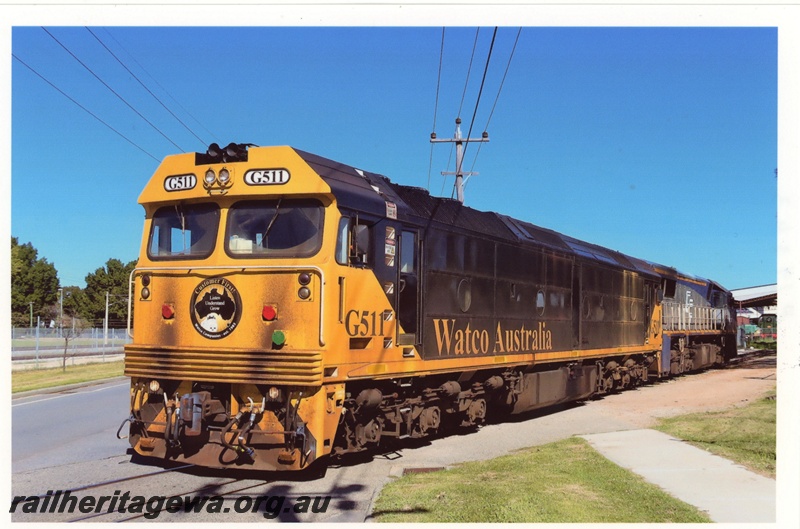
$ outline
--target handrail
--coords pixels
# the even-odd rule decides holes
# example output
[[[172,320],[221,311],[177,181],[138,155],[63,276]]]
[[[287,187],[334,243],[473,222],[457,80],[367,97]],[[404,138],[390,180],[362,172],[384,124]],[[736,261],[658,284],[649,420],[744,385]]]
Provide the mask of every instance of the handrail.
[[[724,329],[728,321],[728,314],[721,307],[691,305],[665,302],[663,305],[662,322],[666,330],[689,330],[710,331],[718,329]]]
[[[129,337],[133,338],[131,331],[131,315],[132,297],[134,281],[134,276],[137,272],[156,271],[180,271],[188,274],[196,270],[230,270],[244,272],[251,270],[288,270],[292,271],[301,270],[312,270],[318,272],[321,280],[319,314],[319,342],[320,346],[325,346],[324,333],[324,310],[325,282],[323,270],[317,266],[311,265],[296,266],[284,265],[260,265],[243,267],[231,266],[216,265],[212,266],[186,267],[171,267],[163,266],[134,268],[130,274],[129,279],[128,311],[127,324],[127,332]]]

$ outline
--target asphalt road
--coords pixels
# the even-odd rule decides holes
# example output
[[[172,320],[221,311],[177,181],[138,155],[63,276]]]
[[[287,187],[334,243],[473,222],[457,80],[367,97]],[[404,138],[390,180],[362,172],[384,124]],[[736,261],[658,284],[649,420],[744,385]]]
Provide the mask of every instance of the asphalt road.
[[[49,490],[73,490],[91,484],[115,481],[77,494],[121,499],[127,492],[129,497],[140,495],[148,500],[158,496],[223,497],[218,513],[209,508],[198,512],[161,512],[156,521],[203,522],[327,521],[362,522],[367,518],[376,494],[385,483],[409,469],[446,467],[460,462],[493,458],[521,448],[547,443],[575,435],[609,432],[642,427],[641,414],[629,414],[630,402],[646,401],[673,403],[671,395],[681,394],[693,384],[708,385],[727,372],[715,371],[641,388],[637,390],[566,408],[557,413],[521,416],[510,422],[485,426],[476,432],[408,444],[398,451],[357,456],[304,475],[225,473],[192,469],[164,472],[161,467],[142,464],[127,453],[127,441],[116,439],[115,434],[128,409],[127,383],[118,381],[63,393],[13,400],[12,461],[12,496],[44,495]],[[77,513],[25,513],[20,506],[12,516],[13,521],[45,522],[75,520],[88,515]],[[91,521],[142,520],[142,514],[100,511]],[[737,384],[750,384],[755,392],[774,385],[774,381],[744,376]],[[318,507],[324,506],[324,497],[330,498],[323,513],[304,508],[304,496],[319,497]],[[263,497],[262,503],[252,513],[257,497]]]
[[[12,402],[12,473],[16,473],[48,468],[54,466],[87,462],[124,454],[127,447],[127,442],[116,439],[115,432],[126,415],[129,404],[129,382],[125,379],[118,379],[112,382],[49,394],[45,393],[17,399]]]

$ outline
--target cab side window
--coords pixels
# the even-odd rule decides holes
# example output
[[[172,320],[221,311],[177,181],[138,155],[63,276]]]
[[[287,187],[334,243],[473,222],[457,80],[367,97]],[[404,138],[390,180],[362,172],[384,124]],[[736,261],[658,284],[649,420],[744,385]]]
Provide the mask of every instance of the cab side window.
[[[415,273],[416,271],[415,263],[416,259],[415,253],[416,247],[416,234],[413,232],[403,231],[401,241],[401,250],[400,273]]]
[[[340,220],[337,232],[337,242],[335,256],[337,263],[345,266],[349,264],[349,243],[350,221],[350,217],[342,217]]]
[[[372,227],[357,218],[343,217],[340,222],[338,227],[336,253],[335,257],[338,264],[356,266],[362,267],[370,265]]]

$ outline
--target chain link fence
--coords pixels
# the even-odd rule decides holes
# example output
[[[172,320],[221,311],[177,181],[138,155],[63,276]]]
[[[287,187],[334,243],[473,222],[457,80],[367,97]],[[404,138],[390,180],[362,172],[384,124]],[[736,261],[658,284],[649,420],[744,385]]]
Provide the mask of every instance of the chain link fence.
[[[26,360],[62,357],[66,344],[68,357],[113,354],[122,354],[124,344],[130,343],[131,339],[127,334],[126,329],[108,329],[106,333],[103,328],[93,328],[85,329],[78,333],[74,333],[71,329],[64,329],[44,327],[35,328],[21,327],[14,327],[11,331],[11,360]]]

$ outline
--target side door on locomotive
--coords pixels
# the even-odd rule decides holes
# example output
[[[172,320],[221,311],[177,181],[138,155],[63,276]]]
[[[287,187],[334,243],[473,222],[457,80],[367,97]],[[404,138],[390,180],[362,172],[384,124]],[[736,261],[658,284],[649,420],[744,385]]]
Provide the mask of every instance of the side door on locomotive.
[[[347,223],[349,245],[349,262],[351,266],[367,268],[372,271],[380,284],[394,312],[402,330],[398,327],[390,345],[403,347],[418,346],[421,342],[421,327],[419,323],[421,282],[420,238],[417,228],[390,218],[380,218],[366,213],[344,210],[343,223]]]

